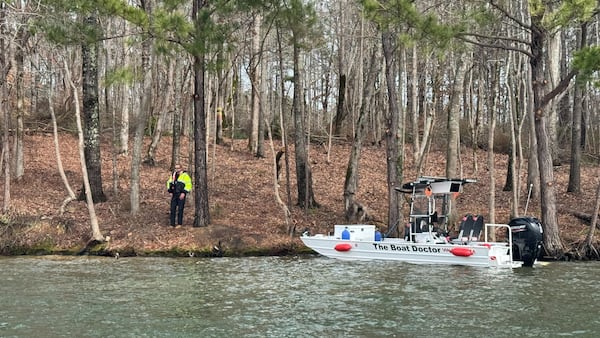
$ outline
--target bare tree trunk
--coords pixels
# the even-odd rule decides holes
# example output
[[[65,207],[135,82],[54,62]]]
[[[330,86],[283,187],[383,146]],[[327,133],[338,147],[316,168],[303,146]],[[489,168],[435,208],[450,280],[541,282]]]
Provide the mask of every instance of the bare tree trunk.
[[[259,82],[260,76],[260,47],[261,30],[260,27],[262,22],[262,18],[260,14],[255,14],[253,25],[251,30],[252,38],[249,72],[252,90],[251,103],[251,114],[248,150],[249,149],[251,153],[256,153],[258,144],[258,137],[260,118],[260,86]]]
[[[63,168],[58,137],[58,131],[54,108],[54,96],[53,91],[54,90],[50,89],[49,98],[49,108],[51,116],[52,121],[53,133],[53,137],[55,148],[55,152],[57,163],[57,167],[62,180],[65,187],[67,191],[67,197],[63,201],[60,207],[59,211],[60,215],[64,214],[66,208],[69,203],[77,198],[69,183]]]
[[[206,55],[202,51],[198,51],[193,54],[194,72],[194,126],[193,130],[194,140],[194,177],[195,183],[194,194],[195,210],[193,227],[199,227],[208,226],[211,222],[209,208],[207,149],[207,132],[206,119],[207,115],[205,105],[205,76],[206,70],[205,59]],[[196,31],[202,31],[202,20],[199,14],[208,3],[203,0],[194,0],[193,4],[192,15]]]
[[[541,17],[532,17],[532,21],[533,27],[531,31],[531,36],[532,56],[530,60],[532,75],[533,86],[534,118],[534,124],[538,147],[537,150],[540,178],[540,186],[542,218],[544,226],[544,242],[546,253],[554,257],[561,257],[564,252],[564,248],[560,236],[556,206],[555,184],[553,172],[553,165],[550,146],[550,137],[547,132],[547,121],[548,117],[544,111],[546,107],[542,99],[545,93],[545,88],[543,60],[543,50],[544,42],[546,38],[544,29],[541,22]]]
[[[403,153],[398,150],[403,146],[403,142],[399,142],[404,134],[404,122],[398,104],[398,97],[396,85],[396,62],[394,56],[396,36],[387,31],[382,34],[382,47],[385,60],[385,71],[388,99],[388,112],[386,118],[385,131],[387,174],[388,202],[388,226],[391,228],[398,226],[401,220],[399,207],[398,194],[395,189],[402,182],[404,158]]]
[[[582,116],[583,106],[585,103],[583,90],[579,85],[575,85],[573,94],[574,100],[572,122],[571,153],[569,179],[567,190],[569,192],[579,193],[581,190],[580,184],[581,178],[582,134]],[[579,38],[579,49],[583,49],[587,44],[587,23],[581,24],[581,32]]]
[[[518,115],[517,113],[519,110],[515,103],[513,83],[509,77],[505,82],[507,93],[508,106],[510,110],[509,116],[510,128],[510,135],[511,139],[510,146],[510,151],[506,179],[503,191],[512,191],[510,219],[518,216],[519,196],[519,186],[517,182],[519,176],[516,170],[517,153],[517,149],[519,146],[517,143],[517,127],[516,123],[518,120]],[[509,55],[508,61],[506,62],[507,66],[506,73],[511,74],[511,69],[513,66],[512,61],[512,55]]]
[[[527,186],[532,186],[531,193],[532,199],[537,200],[540,198],[540,189],[539,185],[540,181],[540,175],[538,153],[538,144],[535,126],[535,109],[533,99],[534,94],[533,93],[532,75],[530,73],[529,79],[523,81],[527,81],[526,85],[530,99],[527,104],[527,111],[529,123],[528,122],[529,130],[529,136],[528,143],[529,145],[527,177]]]
[[[373,89],[375,84],[376,76],[379,73],[377,55],[377,48],[373,47],[367,78],[363,90],[363,95],[362,104],[360,108],[358,120],[356,123],[356,128],[346,173],[346,177],[344,187],[344,210],[348,221],[355,216],[353,212],[355,202],[355,195],[358,188],[359,173],[359,162],[361,154],[362,146],[365,136],[364,130],[366,123],[366,118],[368,111],[367,105],[371,98]]]
[[[268,121],[265,120],[264,122],[270,143],[270,147],[272,152],[273,160],[273,181],[274,195],[276,202],[283,212],[287,231],[291,238],[294,233],[291,220],[291,213],[286,204],[284,203],[279,194],[278,171],[278,164],[276,160],[276,154],[271,131]]]
[[[112,175],[112,192],[115,197],[119,192],[119,180],[118,155],[120,150],[119,143],[119,135],[117,125],[117,102],[119,101],[119,97],[117,93],[118,87],[114,84],[113,84],[104,88],[103,97],[105,110],[107,114],[110,113],[111,121],[111,132],[112,142],[111,153]],[[104,61],[104,77],[108,78],[111,65],[111,60],[118,60],[118,56],[116,55],[115,48],[103,47]],[[54,126],[56,123],[53,108],[53,89],[49,95],[50,107]],[[109,22],[106,30],[112,33],[112,24]]]
[[[281,126],[281,138],[284,149],[285,157],[286,190],[287,204],[287,208],[291,210],[292,204],[290,175],[289,150],[289,143],[287,135],[288,134],[287,130],[288,125],[287,118],[287,114],[285,114],[283,108],[285,97],[285,82],[284,65],[283,48],[281,42],[281,31],[277,29],[278,58],[279,78],[280,82],[279,85],[280,89],[279,102],[278,101]],[[288,233],[292,233],[292,229],[288,229]]]
[[[182,74],[178,74],[175,78],[175,84],[174,82],[175,92],[174,96],[175,98],[175,105],[173,114],[172,129],[172,137],[171,156],[170,171],[173,171],[175,164],[180,163],[180,146],[181,142],[182,126],[182,112],[183,108],[182,101],[183,95],[182,95],[184,83]],[[184,71],[183,68],[179,70]]]
[[[13,61],[15,63],[16,77],[16,103],[17,107],[16,111],[17,115],[16,124],[16,137],[14,140],[14,156],[13,160],[14,168],[13,173],[14,177],[17,181],[21,181],[24,173],[24,160],[23,149],[24,127],[23,123],[25,94],[24,91],[24,49],[27,43],[27,33],[23,32],[24,27],[20,27],[18,33],[19,38],[17,40],[19,44],[15,50]]]
[[[4,175],[3,206],[2,211],[5,212],[9,211],[11,206],[11,196],[10,192],[11,188],[10,165],[9,133],[9,115],[8,111],[4,106],[4,102],[0,102],[0,112],[3,118],[3,132],[2,136],[3,140],[2,145],[2,156],[0,156],[0,169],[4,168]],[[4,86],[0,86],[0,90],[4,92]]]
[[[496,184],[495,175],[495,164],[494,143],[496,123],[497,100],[499,92],[499,68],[497,64],[493,64],[490,68],[490,73],[488,78],[490,83],[490,89],[488,94],[489,100],[490,115],[489,120],[488,145],[488,166],[490,181],[488,201],[489,223],[496,223],[495,214],[496,207],[495,206],[495,188]],[[490,234],[490,240],[495,242],[496,238],[495,233],[493,230]]]
[[[347,111],[345,106],[346,88],[346,82],[347,78],[346,73],[346,68],[344,60],[345,56],[345,48],[346,40],[343,31],[345,28],[345,10],[344,6],[345,2],[344,0],[338,0],[339,8],[339,16],[336,29],[338,33],[337,36],[339,40],[337,57],[338,71],[338,94],[335,118],[332,119],[332,126],[330,136],[339,135],[341,131],[342,125],[347,115]]]
[[[195,204],[194,227],[206,226],[210,224],[210,218],[208,198],[207,151],[206,128],[206,111],[204,105],[204,80],[205,74],[204,55],[194,57],[195,80],[194,109],[194,166],[195,190],[194,198]]]
[[[85,158],[84,139],[79,103],[79,98],[76,87],[71,78],[71,74],[67,64],[66,59],[63,59],[64,67],[67,80],[73,91],[74,100],[79,143],[78,144],[79,154],[86,200],[86,204],[89,213],[92,233],[92,239],[101,242],[105,240],[100,230],[97,217],[95,211],[94,203],[92,195],[92,190],[90,186],[88,172]]]
[[[2,211],[7,212],[11,206],[11,199],[10,190],[11,186],[10,167],[10,151],[9,146],[10,138],[10,134],[9,130],[10,126],[10,115],[5,106],[5,101],[0,99],[0,115],[2,118],[2,146],[0,160],[0,170],[4,169],[4,177],[3,202]],[[6,27],[6,11],[4,9],[5,4],[0,2],[0,89],[0,97],[7,97],[6,83],[5,81],[10,70],[11,49],[7,40]]]
[[[264,141],[265,131],[266,127],[264,123],[269,120],[266,115],[266,111],[265,110],[267,105],[265,97],[266,87],[265,72],[266,74],[266,61],[262,57],[262,51],[260,51],[261,55],[260,61],[258,66],[260,70],[258,75],[258,79],[257,88],[259,92],[258,94],[259,108],[258,121],[259,119],[258,130],[256,148],[256,157],[261,158],[265,158],[264,151]]]
[[[127,154],[129,151],[129,140],[130,118],[130,108],[132,104],[131,100],[132,96],[130,93],[131,88],[130,88],[129,84],[119,84],[116,90],[118,90],[120,98],[119,111],[118,136],[119,134],[118,153],[121,154]],[[128,44],[127,40],[123,39],[124,41],[121,47],[124,50],[123,55],[123,60],[122,65],[131,65],[131,60],[130,53],[127,52]]]
[[[297,43],[293,43],[293,56],[294,72],[293,76],[294,90],[292,108],[293,109],[295,125],[295,144],[296,166],[296,173],[298,196],[298,205],[302,208],[306,209],[315,208],[319,206],[315,199],[313,188],[312,177],[310,166],[308,162],[308,155],[305,132],[303,93],[302,74],[300,62],[300,48]]]
[[[460,139],[460,112],[461,110],[460,99],[461,101],[464,78],[467,66],[467,62],[461,60],[457,61],[459,64],[454,75],[453,90],[450,97],[450,101],[448,107],[448,122],[447,126],[448,130],[448,140],[446,166],[446,177],[451,178],[457,178],[457,165],[459,153]]]
[[[471,136],[472,134],[472,143],[471,148],[473,164],[473,170],[476,175],[479,171],[479,165],[477,155],[477,150],[479,146],[479,137],[481,126],[481,118],[483,111],[484,104],[484,100],[478,98],[476,105],[475,112],[472,121],[473,130]],[[478,97],[484,97],[486,96],[483,82],[479,81],[477,88]]]
[[[410,53],[410,65],[411,63],[410,73],[407,77],[407,89],[408,93],[407,97],[408,101],[407,107],[410,118],[412,134],[413,162],[415,166],[420,156],[420,143],[419,120],[419,99],[418,95],[419,91],[418,63],[417,58],[417,48],[415,43],[412,47],[412,53]]]
[[[158,113],[158,118],[156,122],[156,125],[153,131],[151,142],[148,148],[144,162],[146,164],[153,166],[155,165],[155,161],[156,151],[158,147],[162,134],[165,117],[167,113],[167,106],[171,106],[171,102],[172,96],[177,89],[174,85],[175,61],[170,61],[168,67],[167,82],[166,80],[165,89],[169,89],[165,94],[163,99],[166,103],[162,105]]]
[[[132,155],[131,164],[130,193],[131,215],[135,216],[139,213],[140,205],[140,179],[143,144],[146,126],[147,117],[151,108],[152,86],[152,61],[151,53],[152,41],[148,36],[142,43],[142,52],[140,69],[143,75],[142,82],[140,85],[139,98],[139,108],[135,116],[135,126]],[[153,0],[148,0],[143,3],[143,10],[151,17],[153,6]]]
[[[84,136],[85,140],[84,145],[86,166],[89,171],[91,180],[88,182],[94,202],[103,202],[107,200],[103,190],[102,182],[101,167],[102,167],[100,145],[100,127],[98,87],[98,42],[91,43],[83,43],[82,48],[83,99],[84,127]],[[97,17],[93,14],[84,19],[85,24],[98,27]],[[80,200],[86,200],[86,191],[84,186],[79,197]]]
[[[423,134],[420,140],[420,147],[417,152],[415,159],[415,168],[418,176],[422,175],[423,166],[431,144],[431,140],[433,135],[432,132],[434,128],[435,118],[435,108],[433,109],[428,108],[426,103],[423,103],[422,106],[423,110],[419,113],[424,116]],[[434,89],[433,100],[437,100],[437,93]],[[424,91],[427,89],[423,87],[419,88],[420,91]]]
[[[547,47],[545,50],[545,66],[548,76],[551,88],[555,88],[561,79],[560,65],[561,39],[561,33],[555,33],[547,37]],[[558,133],[557,129],[558,117],[558,108],[560,103],[560,99],[555,99],[545,108],[547,116],[546,122],[547,128],[547,132],[549,139],[549,147],[553,165],[560,165],[561,160],[559,157]]]
[[[588,253],[592,253],[589,255],[597,258],[600,256],[593,244],[594,235],[596,226],[598,222],[598,214],[600,211],[600,179],[598,182],[596,193],[596,201],[594,210],[592,214],[592,218],[590,226],[589,231],[584,242],[584,247]]]

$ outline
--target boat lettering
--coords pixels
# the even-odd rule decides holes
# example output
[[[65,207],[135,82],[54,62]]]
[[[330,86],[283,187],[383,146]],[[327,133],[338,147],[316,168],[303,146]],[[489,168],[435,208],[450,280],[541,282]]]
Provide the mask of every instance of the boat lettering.
[[[442,249],[434,247],[428,247],[404,245],[386,244],[377,243],[373,243],[374,249],[381,251],[396,251],[407,252],[432,253],[440,253]]]

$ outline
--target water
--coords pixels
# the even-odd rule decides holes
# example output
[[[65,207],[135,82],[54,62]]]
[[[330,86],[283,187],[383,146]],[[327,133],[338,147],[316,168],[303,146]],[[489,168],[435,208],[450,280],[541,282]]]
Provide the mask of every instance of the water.
[[[63,257],[0,257],[0,337],[458,337],[519,337],[560,336],[597,337],[600,333],[600,318],[597,314],[600,292],[599,263],[555,263],[531,269],[503,270],[449,266],[419,266],[394,262],[345,262],[324,258],[265,257],[236,259],[232,258],[206,259]]]

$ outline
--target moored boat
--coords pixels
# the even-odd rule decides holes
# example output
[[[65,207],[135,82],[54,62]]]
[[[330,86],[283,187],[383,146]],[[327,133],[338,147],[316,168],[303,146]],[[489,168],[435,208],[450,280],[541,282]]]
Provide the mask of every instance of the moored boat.
[[[301,239],[305,245],[324,256],[344,260],[384,260],[401,261],[419,264],[438,264],[512,268],[533,265],[539,254],[542,238],[542,227],[539,221],[532,217],[522,217],[511,220],[508,224],[485,224],[482,216],[467,214],[462,218],[457,236],[450,236],[448,232],[449,218],[456,195],[461,193],[464,185],[476,181],[469,179],[452,179],[428,177],[422,177],[415,181],[405,184],[396,190],[410,198],[410,208],[409,219],[404,228],[402,237],[393,237],[391,234],[401,232],[393,225],[384,236],[374,225],[364,224],[335,225],[333,234],[302,234]],[[505,235],[503,241],[491,241],[492,233]]]

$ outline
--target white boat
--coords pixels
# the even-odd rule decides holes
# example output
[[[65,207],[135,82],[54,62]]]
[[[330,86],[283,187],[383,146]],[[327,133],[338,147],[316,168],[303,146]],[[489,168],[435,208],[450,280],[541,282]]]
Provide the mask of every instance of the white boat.
[[[454,197],[461,192],[464,184],[476,182],[470,179],[452,179],[428,177],[421,177],[416,181],[405,184],[396,190],[410,197],[410,212],[409,221],[404,228],[402,238],[391,237],[391,233],[398,232],[395,226],[390,228],[386,235],[382,235],[374,225],[362,224],[335,225],[333,234],[320,234],[310,235],[307,231],[300,237],[304,244],[321,255],[342,260],[384,260],[401,261],[418,264],[436,264],[515,268],[523,266],[532,266],[539,255],[542,238],[542,226],[537,219],[530,217],[515,218],[508,224],[484,224],[482,216],[468,214],[464,216],[461,222],[458,235],[454,238],[448,235],[448,221]],[[503,241],[490,241],[492,232],[505,235]]]

